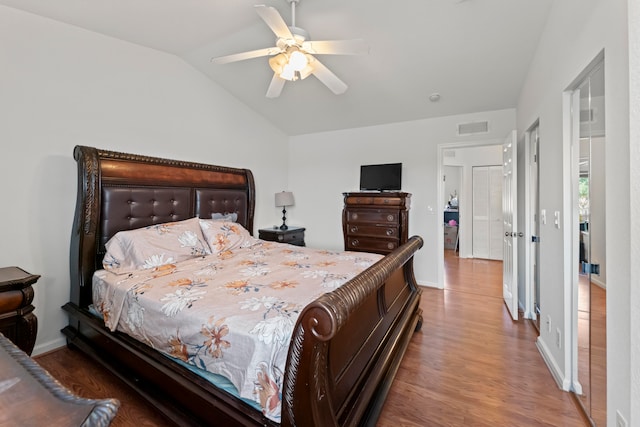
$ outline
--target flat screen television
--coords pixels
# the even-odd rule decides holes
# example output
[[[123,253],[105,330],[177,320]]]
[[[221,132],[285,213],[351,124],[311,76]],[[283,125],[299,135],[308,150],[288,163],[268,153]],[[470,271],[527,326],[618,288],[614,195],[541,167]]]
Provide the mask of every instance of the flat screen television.
[[[402,163],[391,163],[388,164],[362,165],[360,173],[360,191],[397,191],[401,190],[402,167]]]

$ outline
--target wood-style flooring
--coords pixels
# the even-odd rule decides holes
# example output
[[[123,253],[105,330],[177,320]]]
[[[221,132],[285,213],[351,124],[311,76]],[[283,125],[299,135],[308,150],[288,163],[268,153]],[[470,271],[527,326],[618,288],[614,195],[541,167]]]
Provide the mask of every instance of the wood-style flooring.
[[[501,262],[458,258],[454,251],[446,251],[446,283],[444,291],[425,287],[421,302],[424,318],[423,329],[414,336],[395,379],[377,426],[403,427],[476,426],[585,426],[571,395],[558,389],[535,345],[537,332],[529,321],[512,321],[502,300]],[[111,426],[164,426],[170,424],[119,380],[76,351],[64,348],[35,358],[38,362],[62,383],[78,395],[93,398],[115,397],[121,401],[121,408]]]

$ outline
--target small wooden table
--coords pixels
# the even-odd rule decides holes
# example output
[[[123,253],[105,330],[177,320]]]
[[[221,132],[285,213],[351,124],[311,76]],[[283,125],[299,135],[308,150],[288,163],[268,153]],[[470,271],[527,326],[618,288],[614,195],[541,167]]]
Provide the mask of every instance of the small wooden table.
[[[305,246],[305,228],[301,227],[291,227],[291,226],[286,229],[275,228],[267,228],[259,229],[259,238],[263,240],[290,244],[300,246]]]
[[[114,399],[97,400],[81,398],[72,394],[32,359],[0,333],[0,426],[36,426],[59,427],[81,426],[86,427],[99,427],[108,426],[115,415],[119,406],[119,401]]]
[[[37,332],[37,319],[33,311],[35,307],[31,304],[35,295],[32,285],[41,277],[29,273],[18,267],[5,267],[0,269],[0,332],[12,341],[26,353],[31,354],[35,343]]]

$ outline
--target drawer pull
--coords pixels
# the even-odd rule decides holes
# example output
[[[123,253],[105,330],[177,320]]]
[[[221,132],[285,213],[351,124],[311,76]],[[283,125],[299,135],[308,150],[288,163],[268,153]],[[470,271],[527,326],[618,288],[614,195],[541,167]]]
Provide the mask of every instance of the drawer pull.
[[[394,216],[390,214],[388,215],[387,216],[387,220],[390,221],[394,221]]]
[[[394,249],[394,245],[395,247],[394,243],[389,242],[387,245],[387,248],[390,249]]]
[[[351,219],[353,220],[357,220],[358,218],[358,214],[356,213],[351,213]]]
[[[358,227],[356,226],[352,226],[350,230],[353,234],[354,233],[358,231]]]
[[[386,231],[386,235],[388,236],[392,236],[394,234],[394,230],[392,229],[387,229]]]
[[[359,240],[357,239],[355,239],[351,241],[351,244],[353,247],[357,247],[359,244]]]

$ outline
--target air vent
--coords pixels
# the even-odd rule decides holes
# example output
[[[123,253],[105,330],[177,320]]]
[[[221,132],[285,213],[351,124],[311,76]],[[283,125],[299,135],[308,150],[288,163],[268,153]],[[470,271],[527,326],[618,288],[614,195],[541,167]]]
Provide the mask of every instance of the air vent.
[[[458,124],[458,135],[468,135],[482,133],[488,133],[488,121],[481,121],[479,122],[475,122]]]

